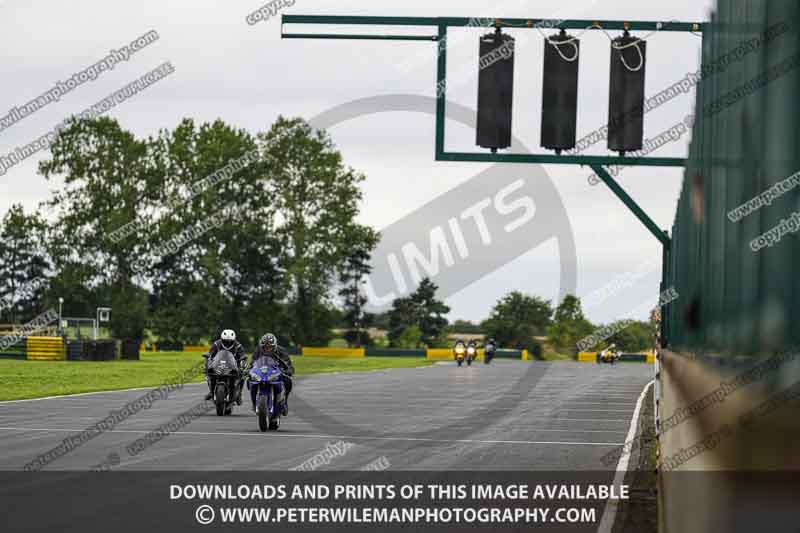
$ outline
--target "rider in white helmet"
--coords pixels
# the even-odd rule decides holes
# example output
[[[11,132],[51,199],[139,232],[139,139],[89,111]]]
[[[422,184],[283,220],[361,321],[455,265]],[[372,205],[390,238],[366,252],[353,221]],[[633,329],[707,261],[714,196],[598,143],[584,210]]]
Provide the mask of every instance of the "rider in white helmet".
[[[213,343],[208,353],[207,362],[212,360],[218,352],[223,350],[228,351],[234,356],[240,368],[244,368],[246,365],[247,357],[243,345],[237,341],[235,331],[230,329],[223,330],[219,339]],[[204,399],[211,400],[213,396],[213,392],[211,389],[211,381],[207,378],[207,383],[209,387],[209,392]],[[241,406],[241,388],[237,394],[237,404]]]

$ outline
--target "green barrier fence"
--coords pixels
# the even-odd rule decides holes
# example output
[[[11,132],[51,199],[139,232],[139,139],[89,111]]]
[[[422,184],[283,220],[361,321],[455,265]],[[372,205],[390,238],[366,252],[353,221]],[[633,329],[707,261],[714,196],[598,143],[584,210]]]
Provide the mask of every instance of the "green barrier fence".
[[[422,349],[396,349],[382,348],[368,347],[365,351],[365,356],[370,357],[418,357],[425,358],[427,354],[426,350]]]
[[[736,1],[721,0],[703,37],[702,55],[704,74],[696,89],[695,120],[683,185],[672,230],[673,239],[665,271],[664,288],[674,288],[679,297],[665,308],[663,330],[666,343],[675,352],[699,351],[718,354],[753,355],[794,345],[800,340],[800,329],[795,326],[800,315],[800,280],[793,271],[794,258],[800,256],[800,205],[800,188],[790,177],[800,170],[800,133],[797,128],[800,79],[800,6],[797,1],[773,0]],[[749,202],[748,208],[733,211]]]
[[[10,346],[0,351],[0,359],[27,359],[27,339],[23,338],[20,342],[12,346]]]

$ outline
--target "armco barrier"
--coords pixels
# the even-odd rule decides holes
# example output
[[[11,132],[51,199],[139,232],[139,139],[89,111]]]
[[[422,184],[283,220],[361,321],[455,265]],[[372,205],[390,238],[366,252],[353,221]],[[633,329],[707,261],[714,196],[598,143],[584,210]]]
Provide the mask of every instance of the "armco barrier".
[[[333,358],[363,358],[365,355],[365,348],[317,348],[303,347],[302,352],[302,356],[328,357]]]
[[[28,360],[66,360],[66,350],[64,340],[60,337],[28,337],[26,355]]]
[[[502,349],[498,349],[495,354],[495,358],[518,359],[525,360],[529,360],[528,350],[520,350]]]
[[[367,347],[365,350],[365,356],[370,357],[417,357],[424,358],[428,355],[425,349],[395,349],[385,348]]]
[[[27,347],[27,339],[23,339],[15,345],[11,346],[4,350],[0,351],[0,359],[26,359]]]

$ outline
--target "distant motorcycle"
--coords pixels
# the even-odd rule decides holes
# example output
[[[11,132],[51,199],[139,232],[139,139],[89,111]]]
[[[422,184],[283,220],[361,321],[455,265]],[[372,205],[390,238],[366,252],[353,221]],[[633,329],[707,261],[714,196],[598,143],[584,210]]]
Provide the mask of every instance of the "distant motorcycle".
[[[238,397],[242,383],[242,373],[233,354],[226,350],[220,350],[208,364],[207,373],[213,393],[213,398],[216,408],[216,412],[218,416],[228,415],[232,414],[233,405]]]
[[[602,363],[606,363],[613,364],[620,360],[621,356],[621,352],[614,350],[616,344],[611,344],[610,346],[600,352],[597,359],[598,364]]]
[[[466,361],[469,367],[472,363],[477,357],[477,347],[472,342],[467,346],[466,353]]]
[[[283,381],[283,371],[279,362],[271,357],[263,356],[254,362],[248,376],[247,386],[250,392],[252,401],[255,406],[260,431],[264,432],[268,430],[274,431],[279,428],[281,415],[286,398],[285,387]]]
[[[484,362],[488,365],[495,356],[496,351],[496,347],[494,343],[490,343],[486,345],[485,350]]]
[[[466,352],[466,347],[463,342],[459,341],[455,345],[453,349],[454,351],[454,357],[456,361],[458,366],[460,367],[464,361]]]

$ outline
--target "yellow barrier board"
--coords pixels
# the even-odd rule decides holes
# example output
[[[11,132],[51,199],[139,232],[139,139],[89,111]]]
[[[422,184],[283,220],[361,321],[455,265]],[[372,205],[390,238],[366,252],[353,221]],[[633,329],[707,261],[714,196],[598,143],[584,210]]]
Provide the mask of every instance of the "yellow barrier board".
[[[27,354],[26,358],[30,360],[66,360],[66,350],[62,337],[27,337]]]
[[[455,360],[454,353],[451,348],[444,349],[427,349],[427,360],[443,361],[445,360],[450,361]],[[478,353],[476,360],[483,360],[484,356],[484,350],[479,348]]]
[[[352,349],[346,348],[320,348],[304,347],[302,350],[302,356],[328,357],[333,358],[363,358],[365,355],[365,348],[356,348]]]
[[[206,353],[210,350],[210,346],[204,345],[184,345],[184,352]]]

